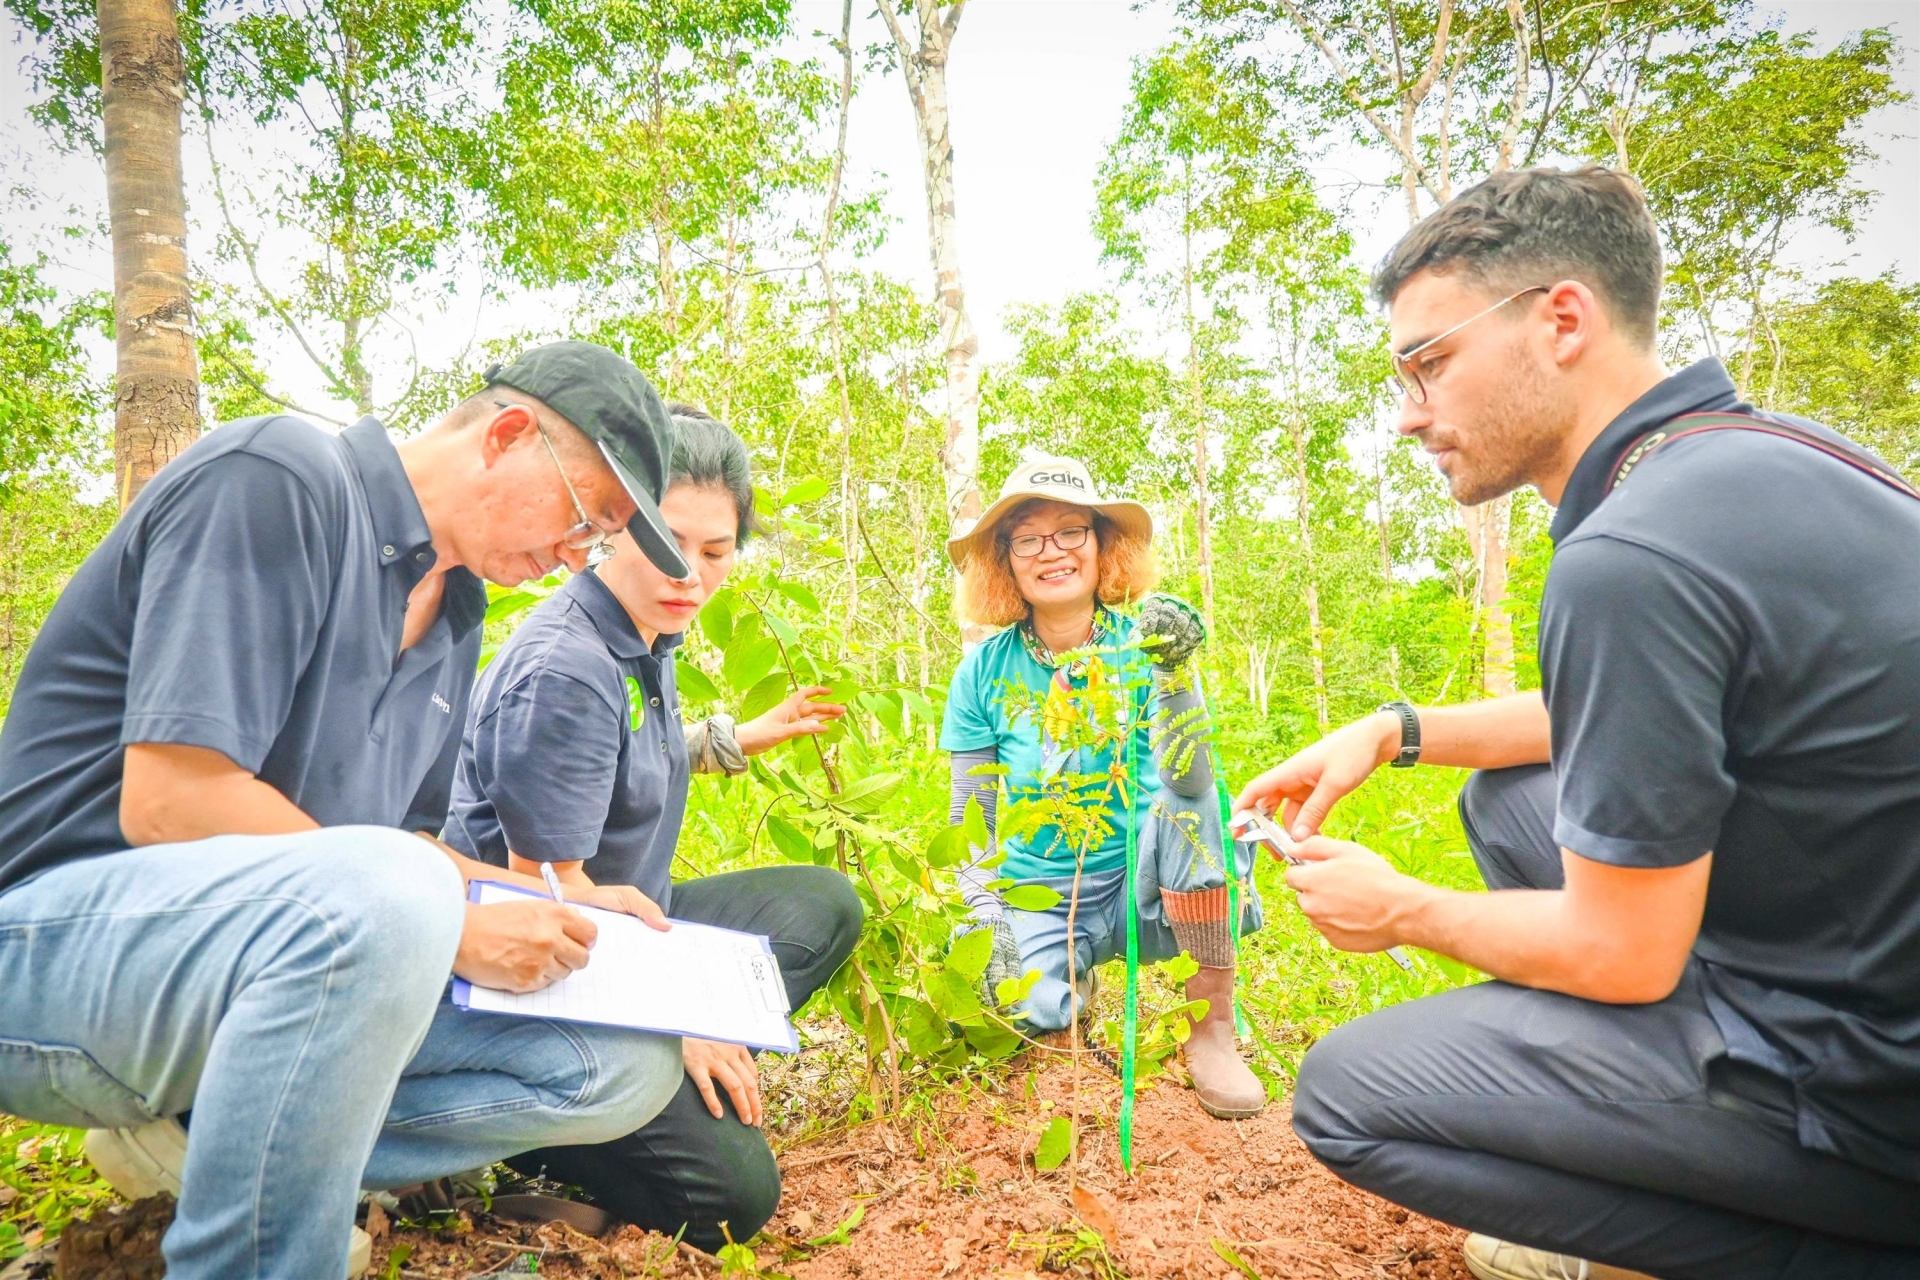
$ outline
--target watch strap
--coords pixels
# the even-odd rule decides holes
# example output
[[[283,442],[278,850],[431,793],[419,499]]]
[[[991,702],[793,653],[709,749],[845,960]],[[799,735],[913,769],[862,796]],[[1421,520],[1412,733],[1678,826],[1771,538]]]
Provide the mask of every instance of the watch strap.
[[[1394,701],[1382,705],[1379,710],[1393,713],[1399,718],[1401,726],[1401,738],[1398,753],[1389,763],[1393,768],[1411,768],[1419,762],[1421,748],[1419,719],[1415,709],[1406,701]]]

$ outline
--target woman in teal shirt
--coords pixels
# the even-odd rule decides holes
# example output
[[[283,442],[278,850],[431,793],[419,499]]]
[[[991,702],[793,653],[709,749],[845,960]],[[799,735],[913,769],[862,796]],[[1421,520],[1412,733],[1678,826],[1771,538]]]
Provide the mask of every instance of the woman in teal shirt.
[[[1034,1031],[1063,1030],[1090,992],[1092,966],[1125,954],[1127,922],[1126,859],[1129,826],[1135,834],[1139,956],[1147,962],[1188,952],[1202,968],[1187,984],[1187,998],[1209,1002],[1184,1050],[1197,1095],[1206,1111],[1226,1119],[1255,1115],[1265,1103],[1264,1088],[1239,1057],[1233,1031],[1234,948],[1223,842],[1207,725],[1195,675],[1183,667],[1203,636],[1193,611],[1172,597],[1147,595],[1156,580],[1150,515],[1137,502],[1101,500],[1085,467],[1073,458],[1047,458],[1021,464],[973,530],[949,545],[961,575],[958,611],[969,622],[1006,628],[966,654],[952,681],[940,741],[952,757],[952,821],[961,822],[969,799],[978,799],[1005,860],[989,868],[991,848],[977,850],[959,880],[976,928],[991,928],[995,938],[989,981],[1040,971],[1023,1007]],[[996,879],[1051,887],[1062,895],[1057,906],[1038,912],[1011,907],[992,886]],[[1257,928],[1260,913],[1249,887],[1242,924]],[[1078,881],[1070,966],[1068,917]],[[1137,617],[1109,606],[1141,604]],[[1001,790],[1014,811],[998,812]]]

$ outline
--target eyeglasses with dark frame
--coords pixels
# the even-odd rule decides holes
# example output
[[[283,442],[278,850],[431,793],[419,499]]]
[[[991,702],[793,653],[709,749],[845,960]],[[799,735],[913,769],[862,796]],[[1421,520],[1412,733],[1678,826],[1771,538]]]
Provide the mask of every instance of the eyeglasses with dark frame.
[[[1093,526],[1083,525],[1066,527],[1044,535],[1027,534],[1014,537],[1009,540],[1008,547],[1011,554],[1019,558],[1031,558],[1040,554],[1047,543],[1051,542],[1061,551],[1070,551],[1084,546]]]
[[[1458,333],[1478,320],[1492,314],[1514,301],[1531,293],[1549,291],[1552,286],[1542,285],[1527,288],[1507,296],[1491,306],[1405,352],[1391,352],[1394,382],[1414,404],[1425,404],[1426,396],[1424,382],[1415,362],[1422,352]]]
[[[536,429],[554,464],[577,517],[577,523],[562,535],[560,542],[569,549],[587,551],[586,568],[593,569],[615,557],[616,548],[609,542],[609,533],[589,518],[544,425],[533,415]],[[519,407],[506,402],[495,399],[494,403],[500,408]]]

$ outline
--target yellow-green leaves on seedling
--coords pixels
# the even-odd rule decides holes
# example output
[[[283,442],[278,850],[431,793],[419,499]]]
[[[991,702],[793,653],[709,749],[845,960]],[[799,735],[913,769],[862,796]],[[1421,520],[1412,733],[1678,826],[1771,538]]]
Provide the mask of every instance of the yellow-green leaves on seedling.
[[[765,822],[770,839],[783,856],[792,862],[809,863],[813,861],[814,848],[812,839],[796,825],[777,814],[770,814]]]
[[[855,813],[869,813],[878,809],[902,781],[902,775],[895,773],[879,773],[863,778],[847,787],[835,797],[833,803],[839,807]]]
[[[949,967],[928,967],[923,972],[923,984],[929,1000],[940,1015],[950,1021],[961,1022],[980,1017],[984,1010],[973,983]]]
[[[675,670],[676,686],[683,702],[710,702],[719,700],[722,694],[707,673],[683,658],[677,660]]]
[[[785,671],[776,669],[755,684],[747,692],[741,702],[739,718],[743,720],[752,720],[778,705],[786,698],[791,690],[791,684]]]
[[[990,844],[990,836],[986,826],[983,808],[977,796],[970,796],[964,809],[961,827],[966,841],[973,847],[984,849]]]
[[[1007,905],[1020,910],[1039,912],[1049,911],[1063,900],[1063,896],[1056,890],[1046,885],[1019,885],[1005,891],[1002,896]]]
[[[779,645],[770,637],[759,634],[759,628],[742,625],[736,629],[732,641],[727,645],[722,662],[722,671],[732,689],[738,693],[745,693],[770,675],[780,661]]]
[[[1263,1280],[1262,1276],[1244,1259],[1232,1245],[1220,1238],[1214,1237],[1210,1242],[1216,1254],[1248,1280]]]
[[[1038,969],[1030,969],[1018,978],[1004,979],[996,985],[994,994],[1000,1007],[1005,1008],[1025,1000],[1042,975]]]
[[[1071,1121],[1066,1116],[1055,1116],[1047,1123],[1034,1154],[1034,1163],[1037,1170],[1050,1171],[1065,1162],[1072,1148],[1073,1134]]]
[[[821,605],[816,595],[808,588],[801,584],[782,579],[775,582],[775,589],[792,601],[807,613],[818,613],[821,609]]]
[[[994,935],[990,928],[977,928],[963,935],[954,942],[947,956],[947,967],[970,983],[978,983],[991,959]]]
[[[714,593],[699,613],[698,618],[703,633],[714,646],[725,648],[733,638],[733,614],[738,602],[738,594],[731,588],[722,588]]]

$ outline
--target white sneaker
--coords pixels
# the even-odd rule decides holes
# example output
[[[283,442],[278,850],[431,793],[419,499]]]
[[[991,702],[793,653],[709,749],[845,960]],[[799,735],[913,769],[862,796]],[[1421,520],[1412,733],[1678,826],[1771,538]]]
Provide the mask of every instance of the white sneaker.
[[[87,1131],[84,1148],[88,1160],[119,1194],[131,1201],[142,1199],[164,1192],[178,1198],[187,1150],[187,1130],[175,1119],[163,1119],[134,1129],[96,1129]],[[372,1268],[372,1239],[358,1226],[352,1229],[345,1280],[358,1280]]]
[[[1478,1233],[1469,1236],[1463,1247],[1463,1257],[1469,1270],[1480,1280],[1656,1280],[1643,1273],[1511,1243]]]
[[[127,1200],[139,1200],[164,1192],[179,1198],[187,1146],[187,1131],[177,1120],[169,1118],[131,1129],[94,1129],[87,1132],[84,1147],[86,1156],[98,1172]]]

